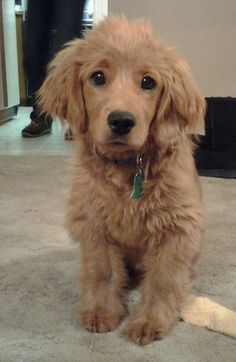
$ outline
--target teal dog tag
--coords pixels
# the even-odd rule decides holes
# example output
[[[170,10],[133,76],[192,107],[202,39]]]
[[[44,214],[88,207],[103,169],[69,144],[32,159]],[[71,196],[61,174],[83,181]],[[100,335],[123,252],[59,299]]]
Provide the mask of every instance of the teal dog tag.
[[[142,172],[140,172],[138,171],[135,175],[133,185],[133,190],[130,197],[132,198],[130,199],[136,199],[134,200],[140,199],[143,195],[143,177]]]

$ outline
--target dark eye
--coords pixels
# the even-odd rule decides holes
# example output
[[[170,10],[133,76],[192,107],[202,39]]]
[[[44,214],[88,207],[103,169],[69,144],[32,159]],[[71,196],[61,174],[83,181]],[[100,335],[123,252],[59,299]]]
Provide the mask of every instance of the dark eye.
[[[148,76],[144,76],[142,79],[141,84],[141,88],[145,90],[152,90],[156,85],[156,84],[155,80]]]
[[[90,78],[90,80],[93,85],[100,86],[104,85],[106,83],[106,79],[104,73],[102,71],[98,71],[94,73],[93,73]]]

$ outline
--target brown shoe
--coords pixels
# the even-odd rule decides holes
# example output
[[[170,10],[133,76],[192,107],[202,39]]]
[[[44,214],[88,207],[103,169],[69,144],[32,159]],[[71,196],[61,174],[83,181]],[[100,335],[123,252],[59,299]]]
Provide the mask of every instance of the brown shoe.
[[[71,129],[70,130],[69,126],[64,134],[64,139],[68,141],[70,141],[74,139]]]
[[[32,120],[31,123],[22,130],[22,137],[27,138],[33,138],[42,136],[46,134],[50,134],[52,130],[52,122],[47,122],[47,120],[38,122],[34,120]]]

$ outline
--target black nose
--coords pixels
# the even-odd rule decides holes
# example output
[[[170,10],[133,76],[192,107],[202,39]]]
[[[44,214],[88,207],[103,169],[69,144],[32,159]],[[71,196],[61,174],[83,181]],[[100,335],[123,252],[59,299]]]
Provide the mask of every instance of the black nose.
[[[119,111],[114,111],[109,114],[108,119],[108,123],[111,129],[115,134],[122,135],[128,134],[135,125],[136,121],[135,117],[132,113]]]

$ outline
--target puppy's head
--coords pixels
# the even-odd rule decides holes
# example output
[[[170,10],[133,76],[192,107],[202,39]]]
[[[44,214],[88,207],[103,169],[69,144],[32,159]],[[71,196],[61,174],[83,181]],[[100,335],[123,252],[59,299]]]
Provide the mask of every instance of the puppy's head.
[[[62,120],[66,120],[71,126],[75,136],[85,136],[100,152],[112,154],[130,152],[140,152],[151,138],[159,145],[171,143],[183,132],[191,128],[193,131],[204,116],[204,101],[198,93],[189,74],[186,64],[176,53],[164,47],[162,43],[153,36],[151,28],[146,22],[140,21],[128,22],[124,17],[111,17],[102,22],[91,31],[86,32],[84,39],[76,40],[68,44],[55,58],[49,67],[48,75],[39,92],[39,102],[44,112],[48,113],[53,117],[57,116]]]

